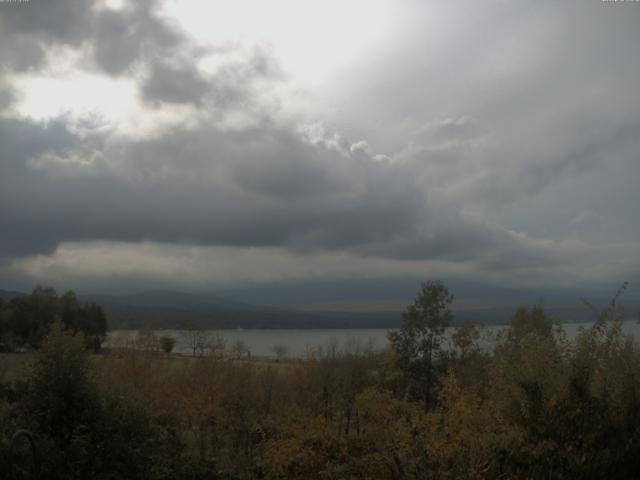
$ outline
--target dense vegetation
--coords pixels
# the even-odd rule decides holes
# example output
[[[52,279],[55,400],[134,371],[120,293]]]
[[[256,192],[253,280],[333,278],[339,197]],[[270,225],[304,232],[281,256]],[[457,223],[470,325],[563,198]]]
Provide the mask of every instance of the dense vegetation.
[[[74,334],[79,334],[84,338],[86,346],[98,350],[106,336],[107,324],[106,317],[101,307],[93,303],[84,304],[80,302],[73,291],[68,291],[60,297],[53,288],[45,288],[38,286],[28,295],[17,296],[6,302],[0,297],[0,351],[10,351],[27,348],[39,348],[45,336],[56,319],[60,320],[65,329]]]
[[[2,387],[0,394],[0,470],[2,478],[17,478],[37,464],[42,478],[176,479],[255,478],[282,479],[496,479],[549,479],[634,478],[640,469],[640,350],[635,342],[621,333],[622,314],[614,302],[597,316],[591,328],[581,331],[573,342],[566,339],[561,328],[553,324],[540,307],[518,309],[509,327],[493,338],[470,324],[457,325],[452,336],[444,334],[451,317],[448,307],[452,296],[442,284],[426,283],[404,315],[403,329],[390,337],[392,347],[380,354],[353,344],[340,351],[330,347],[305,358],[267,363],[234,360],[217,351],[205,357],[181,358],[160,351],[125,348],[88,356],[82,336],[74,334],[55,321],[27,380]],[[29,450],[21,443],[12,455],[9,450],[11,434],[25,428],[36,438],[37,463],[30,458]]]

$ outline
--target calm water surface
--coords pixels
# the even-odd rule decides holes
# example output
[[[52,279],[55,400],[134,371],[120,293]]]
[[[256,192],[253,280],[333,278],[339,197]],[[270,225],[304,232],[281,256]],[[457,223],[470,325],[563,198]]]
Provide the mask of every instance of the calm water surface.
[[[223,337],[229,350],[236,341],[241,341],[245,343],[252,355],[261,356],[275,356],[273,349],[277,346],[285,346],[288,356],[303,356],[319,349],[336,348],[341,351],[383,350],[388,342],[387,337],[389,329],[373,329],[317,329],[307,330],[285,329],[261,330],[244,329],[230,330],[209,330],[205,332],[208,339],[213,340],[218,336]],[[138,331],[134,330],[115,330],[108,333],[107,346],[116,346],[127,341],[133,341]],[[157,330],[155,334],[171,336],[177,339],[175,352],[187,354],[191,353],[187,340],[180,330]],[[574,339],[579,329],[591,327],[592,323],[571,323],[562,325],[568,339]],[[623,322],[623,331],[634,336],[636,339],[640,338],[640,326],[634,319]],[[491,337],[506,327],[503,326],[486,326],[484,330],[483,342],[487,344],[491,342]]]

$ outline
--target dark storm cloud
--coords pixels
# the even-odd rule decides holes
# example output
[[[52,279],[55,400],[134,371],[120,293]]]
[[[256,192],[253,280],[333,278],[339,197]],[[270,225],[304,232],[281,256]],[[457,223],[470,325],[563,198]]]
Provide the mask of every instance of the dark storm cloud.
[[[193,68],[173,68],[168,66],[158,65],[154,65],[151,71],[150,78],[142,87],[142,94],[144,99],[149,102],[192,103],[196,105],[201,104],[203,96],[209,91],[209,83],[198,71]]]
[[[95,58],[100,67],[110,75],[117,75],[122,73],[136,60],[143,55],[145,48],[150,56],[157,56],[164,49],[177,46],[183,39],[180,34],[165,23],[154,16],[152,9],[155,2],[144,1],[146,2],[135,2],[132,10],[117,11],[105,10],[96,15],[95,22],[95,41],[94,45]]]
[[[3,84],[0,79],[0,112],[6,109],[12,105],[16,99],[16,92],[14,88],[7,84]]]
[[[96,17],[96,34],[94,50],[95,60],[102,69],[109,74],[114,75],[122,73],[140,55],[141,39],[140,34],[135,26],[131,24],[130,16],[123,12],[115,11],[105,11]]]
[[[362,257],[470,262],[490,271],[535,270],[584,260],[586,249],[560,247],[556,242],[575,240],[567,227],[574,218],[599,218],[615,206],[621,240],[638,242],[637,193],[640,106],[636,83],[640,70],[633,46],[638,43],[638,8],[621,13],[576,3],[564,8],[554,3],[522,4],[489,3],[490,9],[473,2],[439,4],[443,17],[438,29],[422,28],[432,3],[412,3],[405,34],[365,65],[357,64],[330,94],[329,105],[337,107],[336,127],[358,125],[357,143],[339,135],[276,121],[268,112],[248,127],[224,129],[210,118],[144,139],[125,139],[100,132],[80,137],[64,119],[48,124],[10,118],[0,119],[0,216],[5,234],[0,237],[0,259],[50,253],[63,242],[100,240],[282,248],[293,252],[345,251]],[[90,3],[66,1],[43,3],[34,1],[23,4],[0,4],[2,27],[0,53],[5,72],[37,68],[51,45],[90,46],[95,67],[109,76],[126,75],[138,61],[142,67],[141,96],[147,107],[165,104],[191,104],[200,114],[218,111],[241,114],[255,106],[260,81],[281,79],[283,74],[270,56],[259,49],[243,59],[223,62],[215,73],[203,73],[189,55],[189,41],[154,13],[154,2],[136,2],[122,10],[93,10]],[[0,110],[15,101],[13,91],[0,89]],[[616,206],[622,196],[629,200],[623,207]],[[377,155],[373,144],[388,155]]]
[[[489,228],[481,224],[477,224],[457,218],[454,209],[440,211],[429,220],[438,227],[421,231],[417,230],[411,235],[398,236],[389,242],[373,243],[363,248],[366,253],[377,256],[406,259],[433,258],[455,261],[467,261],[481,258],[484,254],[509,247],[517,246],[517,241],[506,232]]]
[[[0,46],[0,69],[4,69],[16,72],[23,72],[40,64],[44,58],[45,54],[45,50],[37,39],[16,34],[11,36],[4,34]]]
[[[79,46],[90,35],[93,16],[92,3],[84,0],[62,0],[58,1],[32,0],[28,2],[5,2],[0,5],[0,63],[4,69],[11,71],[23,71],[40,66],[45,57],[46,49],[56,44],[60,45]]]
[[[59,242],[47,233],[51,227],[60,228],[51,224],[46,215],[42,216],[33,211],[31,192],[33,188],[43,189],[43,193],[47,191],[47,186],[30,181],[31,174],[25,160],[38,155],[50,149],[62,149],[74,146],[77,142],[74,136],[70,133],[62,122],[41,125],[30,122],[10,119],[0,119],[0,144],[2,148],[0,152],[0,196],[2,204],[0,208],[2,221],[4,225],[0,241],[0,261],[7,257],[51,252]],[[29,191],[22,191],[26,187]]]
[[[158,62],[152,63],[148,76],[141,86],[142,99],[155,107],[163,103],[184,104],[190,104],[201,108],[206,101],[208,107],[212,107],[221,112],[236,108],[246,108],[252,105],[256,87],[254,83],[258,81],[278,81],[281,77],[281,73],[270,56],[258,49],[256,49],[242,60],[227,61],[213,74],[205,75],[190,63],[183,63],[177,66],[168,65]]]
[[[66,240],[108,239],[134,241],[149,240],[217,245],[278,245],[301,249],[320,249],[352,245],[391,235],[415,222],[422,206],[419,188],[408,178],[396,178],[392,171],[381,171],[385,166],[351,161],[333,153],[304,143],[289,133],[275,129],[263,128],[259,130],[222,134],[214,131],[176,132],[161,139],[111,147],[103,152],[104,158],[90,165],[65,164],[65,157],[73,157],[71,150],[62,148],[28,164],[27,159],[38,151],[34,147],[17,161],[12,169],[2,164],[2,217],[13,232],[10,239],[0,240],[5,254],[39,253],[16,241],[22,236],[38,237],[43,245],[53,245]],[[110,173],[113,164],[128,166],[123,175]],[[38,224],[43,228],[39,234],[33,230]],[[10,208],[11,204],[20,205],[20,209]]]
[[[78,48],[86,44],[91,47],[93,66],[112,77],[127,74],[137,61],[149,67],[149,72],[141,86],[141,93],[144,100],[153,104],[168,103],[190,103],[200,107],[205,96],[209,96],[214,107],[222,109],[246,101],[254,79],[280,78],[282,74],[278,66],[268,54],[257,48],[243,60],[224,63],[214,77],[206,78],[196,67],[194,61],[198,55],[214,47],[203,48],[190,44],[182,32],[156,15],[157,4],[156,0],[148,0],[126,3],[122,9],[96,9],[94,2],[79,0],[62,0],[54,2],[34,0],[26,3],[0,3],[0,62],[6,73],[32,70],[43,66],[47,50],[54,46],[66,46]]]
[[[5,69],[18,72],[39,67],[44,60],[47,49],[57,45],[62,46],[79,47],[85,42],[92,42],[96,64],[105,72],[112,75],[121,74],[137,59],[142,55],[145,48],[153,55],[165,48],[176,46],[183,39],[180,34],[154,15],[156,1],[146,0],[133,2],[121,10],[99,10],[95,8],[95,2],[83,0],[31,0],[27,2],[5,2],[0,5],[0,62]]]
[[[219,132],[214,129],[178,130],[157,139],[91,146],[65,132],[66,142],[45,150],[44,139],[57,127],[31,127],[28,138],[33,145],[29,152],[16,152],[12,168],[1,167],[0,213],[11,234],[0,240],[0,249],[7,257],[49,252],[64,241],[114,240],[257,247],[282,247],[299,252],[345,250],[357,255],[401,259],[425,259],[493,261],[497,251],[509,251],[515,264],[519,254],[533,256],[542,264],[548,252],[526,244],[513,235],[458,217],[454,205],[430,204],[410,168],[372,160],[359,152],[350,158],[323,145],[314,145],[287,131],[267,125],[238,132]],[[77,159],[88,159],[86,152],[101,149],[101,154],[80,165]],[[38,239],[31,242],[20,242],[21,238]]]
[[[28,2],[16,2],[12,5],[3,6],[2,13],[2,24],[6,33],[14,33],[33,36],[64,43],[75,44],[80,42],[86,38],[90,26],[88,23],[92,16],[92,3],[84,0],[62,0],[53,2],[44,0],[33,0]]]

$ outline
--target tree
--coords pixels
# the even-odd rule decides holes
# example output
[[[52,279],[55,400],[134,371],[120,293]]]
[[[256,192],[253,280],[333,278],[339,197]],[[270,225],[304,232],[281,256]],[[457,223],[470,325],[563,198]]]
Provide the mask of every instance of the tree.
[[[243,340],[239,339],[240,340],[235,341],[232,346],[232,351],[235,355],[237,359],[240,359],[245,353],[249,354],[249,349],[247,345]]]
[[[154,352],[159,350],[159,341],[158,337],[153,330],[150,324],[145,324],[138,331],[136,335],[135,342],[138,349],[150,352]]]
[[[181,333],[185,343],[191,350],[194,357],[198,354],[203,355],[206,348],[207,349],[209,337],[207,332],[194,323],[189,323]]]
[[[216,332],[216,333],[212,335],[211,339],[208,343],[208,347],[210,352],[210,355],[216,358],[223,358],[227,343],[226,340],[222,334]]]
[[[92,348],[96,351],[100,349],[101,345],[106,338],[107,324],[107,319],[104,311],[98,304],[90,303],[81,307],[82,315],[79,329],[84,333],[86,348]]]
[[[278,361],[283,357],[287,355],[289,350],[287,346],[283,344],[277,344],[271,347],[271,351],[275,354]]]
[[[530,308],[523,306],[518,308],[511,321],[509,334],[511,338],[517,342],[526,336],[531,335],[542,338],[550,337],[552,333],[553,322],[545,313],[542,305],[535,305]]]
[[[476,346],[476,343],[480,335],[478,328],[472,322],[467,320],[457,325],[451,337],[454,346],[456,350],[456,355],[461,359],[465,359],[470,356]]]
[[[452,320],[452,314],[449,307],[453,300],[453,296],[449,292],[447,287],[441,282],[428,281],[422,284],[417,296],[414,301],[402,314],[403,321],[400,330],[389,334],[389,339],[397,355],[398,366],[403,373],[407,382],[411,393],[422,400],[426,409],[430,408],[435,398],[434,391],[436,361],[440,355],[444,332]]]
[[[31,294],[13,298],[0,309],[0,334],[8,335],[10,345],[16,342],[16,346],[25,346],[33,348],[39,348],[51,325],[56,319],[60,319],[64,328],[68,330],[73,334],[80,332],[84,338],[86,348],[98,350],[106,337],[107,323],[106,316],[102,308],[95,304],[81,304],[73,291],[69,291],[60,297],[53,288],[45,288],[37,286]]]
[[[465,388],[481,384],[486,380],[488,369],[488,363],[490,356],[489,345],[491,344],[486,337],[488,331],[483,331],[470,321],[465,320],[452,329],[450,340],[451,344],[450,348],[447,352],[447,369],[454,373],[456,381]],[[484,348],[480,337],[484,337]]]
[[[49,480],[152,478],[152,468],[157,461],[171,463],[169,437],[160,424],[153,425],[145,404],[127,395],[114,382],[106,389],[98,381],[97,372],[86,351],[84,339],[80,333],[75,335],[69,330],[64,330],[61,320],[56,320],[51,326],[49,334],[44,338],[41,350],[34,363],[32,373],[28,378],[18,408],[24,426],[35,435],[40,465],[40,478]]]
[[[171,353],[172,352],[174,348],[176,343],[176,339],[174,337],[168,336],[161,336],[159,340],[160,342],[160,346],[163,351],[167,353]]]
[[[33,348],[39,348],[42,340],[49,330],[49,328],[56,318],[58,318],[59,303],[56,291],[52,287],[45,288],[40,286],[36,286],[30,295],[15,298],[10,301],[11,316],[9,320],[9,325],[11,330],[21,341],[26,346]]]
[[[48,478],[74,478],[72,470],[84,470],[88,468],[89,461],[79,444],[84,442],[90,445],[91,428],[100,417],[98,392],[90,377],[90,366],[82,337],[63,330],[63,323],[57,319],[52,325],[49,335],[44,339],[42,349],[34,364],[33,372],[26,385],[26,394],[21,406],[24,410],[26,417],[32,420],[31,428],[41,439],[40,446],[46,450],[44,470],[56,475]]]

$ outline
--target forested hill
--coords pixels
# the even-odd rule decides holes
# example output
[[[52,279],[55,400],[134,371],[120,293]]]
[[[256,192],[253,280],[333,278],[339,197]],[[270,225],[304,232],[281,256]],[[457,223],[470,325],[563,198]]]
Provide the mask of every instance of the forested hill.
[[[109,329],[138,328],[146,323],[158,328],[179,328],[189,325],[215,329],[255,328],[266,329],[286,328],[299,329],[328,328],[395,328],[401,323],[401,308],[396,311],[322,311],[321,307],[313,311],[290,308],[250,304],[213,294],[196,294],[165,290],[157,290],[125,295],[108,295],[98,294],[77,296],[80,302],[95,303],[103,308],[107,316]],[[506,324],[519,304],[513,302],[505,304],[492,303],[488,298],[485,305],[468,306],[462,301],[453,304],[454,322],[467,320],[483,324]],[[551,317],[564,322],[588,321],[592,319],[589,311],[577,298],[557,305],[547,305],[545,309]],[[14,297],[27,295],[21,292],[0,290],[0,298],[6,301]],[[638,310],[637,306],[630,305],[628,310],[632,313]]]
[[[94,303],[102,307],[107,316],[109,329],[137,328],[149,323],[155,328],[181,328],[187,325],[216,329],[254,328],[265,329],[285,328],[300,329],[327,328],[393,328],[400,324],[400,312],[368,312],[364,313],[338,312],[308,312],[291,309],[252,305],[212,295],[198,295],[174,291],[149,291],[128,295],[78,295],[79,302]],[[26,293],[12,291],[0,290],[0,296],[5,302],[12,298],[26,296]]]
[[[156,328],[180,328],[186,324],[215,329],[255,328],[264,329],[287,328],[297,329],[330,328],[391,328],[400,325],[400,312],[368,312],[364,313],[336,312],[308,312],[291,309],[246,304],[214,296],[203,296],[173,292],[145,292],[141,294],[121,296],[96,295],[80,296],[81,299],[99,304],[103,307],[108,317],[110,329],[137,328],[147,323],[151,324]]]
[[[12,291],[4,290],[0,289],[0,299],[3,301],[8,301],[14,298],[25,296],[28,295],[25,293],[16,291]]]

